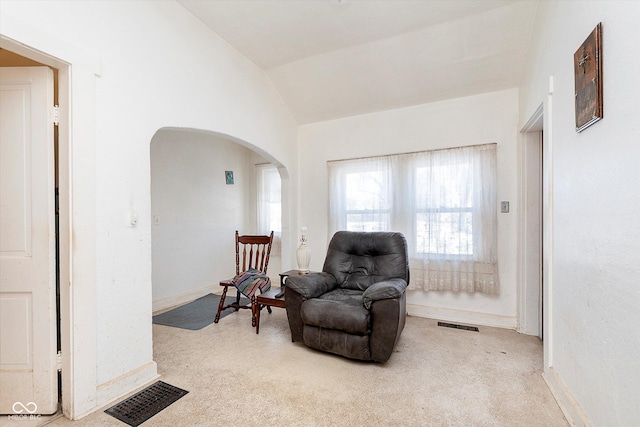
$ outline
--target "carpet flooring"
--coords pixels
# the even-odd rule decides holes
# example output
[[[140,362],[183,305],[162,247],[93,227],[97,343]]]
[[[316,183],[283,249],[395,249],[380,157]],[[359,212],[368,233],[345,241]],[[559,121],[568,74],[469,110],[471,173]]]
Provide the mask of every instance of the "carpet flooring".
[[[219,323],[195,331],[153,325],[154,355],[162,381],[190,391],[187,395],[142,425],[155,427],[235,425],[252,426],[514,426],[539,427],[568,426],[562,413],[541,375],[543,363],[542,343],[538,338],[519,334],[514,331],[480,326],[478,332],[439,327],[436,320],[408,316],[404,331],[390,360],[384,364],[358,362],[310,349],[300,343],[292,344],[285,309],[274,309],[272,314],[262,315],[259,335],[251,325],[251,312],[243,310]],[[50,420],[52,426],[125,426],[100,410],[74,422],[64,419]]]

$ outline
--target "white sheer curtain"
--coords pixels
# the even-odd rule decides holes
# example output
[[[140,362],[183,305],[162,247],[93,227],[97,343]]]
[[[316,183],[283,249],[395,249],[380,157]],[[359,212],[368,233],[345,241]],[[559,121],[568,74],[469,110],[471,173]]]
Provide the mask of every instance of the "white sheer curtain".
[[[393,230],[403,232],[407,238],[410,253],[411,287],[430,291],[481,292],[495,294],[499,293],[497,251],[496,144],[370,158],[329,162],[330,192],[330,233],[340,230],[374,231]]]
[[[272,254],[276,255],[280,255],[281,241],[281,179],[278,170],[274,165],[267,164],[256,165],[257,187],[257,209],[258,233],[266,235],[274,230],[274,241],[272,247]]]
[[[435,151],[419,157],[415,183],[417,219],[416,224],[417,246],[412,261],[413,281],[415,285],[427,290],[498,293],[499,287],[497,260],[497,221],[495,144],[463,148]]]
[[[387,231],[392,229],[392,210],[394,206],[394,174],[397,162],[395,157],[385,156],[328,163],[330,186],[330,203],[329,228],[332,234],[338,230],[361,231]]]

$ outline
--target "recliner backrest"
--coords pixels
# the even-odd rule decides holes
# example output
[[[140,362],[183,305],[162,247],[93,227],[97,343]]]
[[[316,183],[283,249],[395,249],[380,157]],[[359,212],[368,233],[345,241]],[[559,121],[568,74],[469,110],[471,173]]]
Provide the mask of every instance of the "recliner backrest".
[[[340,287],[355,290],[364,290],[373,284],[382,281],[397,278],[403,278],[409,284],[409,271],[406,239],[402,233],[394,232],[360,232],[338,231],[331,240],[323,267],[323,271],[333,275]]]

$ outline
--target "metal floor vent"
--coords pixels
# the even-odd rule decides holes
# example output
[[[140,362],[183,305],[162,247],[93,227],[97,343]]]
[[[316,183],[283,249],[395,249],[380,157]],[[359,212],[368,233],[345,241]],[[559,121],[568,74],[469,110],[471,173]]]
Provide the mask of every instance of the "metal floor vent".
[[[188,393],[189,392],[160,381],[152,385],[108,409],[104,412],[133,427],[138,426],[158,413]]]
[[[477,327],[448,323],[442,322],[438,322],[438,326],[446,327],[450,328],[466,330],[471,331],[479,332],[479,330]]]

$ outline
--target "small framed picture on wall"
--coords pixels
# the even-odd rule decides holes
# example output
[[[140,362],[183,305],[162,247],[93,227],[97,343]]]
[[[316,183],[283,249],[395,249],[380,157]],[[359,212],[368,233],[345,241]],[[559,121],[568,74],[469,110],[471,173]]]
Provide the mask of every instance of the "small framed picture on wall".
[[[234,178],[233,171],[225,171],[225,180],[227,185],[233,185],[234,183]]]

